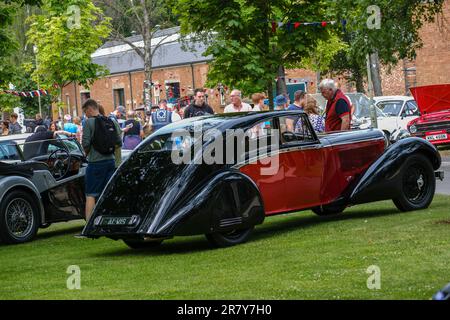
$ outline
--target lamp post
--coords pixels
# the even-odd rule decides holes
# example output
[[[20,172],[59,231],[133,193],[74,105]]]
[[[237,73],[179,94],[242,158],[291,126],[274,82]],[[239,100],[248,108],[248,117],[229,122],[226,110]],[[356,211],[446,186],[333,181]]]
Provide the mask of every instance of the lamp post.
[[[41,117],[43,116],[42,113],[41,104],[40,87],[39,74],[38,77],[37,82],[39,94],[38,95],[39,111],[39,115],[40,113]],[[38,70],[38,55],[37,57],[38,50],[37,46],[33,46],[33,50],[35,54],[36,64],[36,70]]]

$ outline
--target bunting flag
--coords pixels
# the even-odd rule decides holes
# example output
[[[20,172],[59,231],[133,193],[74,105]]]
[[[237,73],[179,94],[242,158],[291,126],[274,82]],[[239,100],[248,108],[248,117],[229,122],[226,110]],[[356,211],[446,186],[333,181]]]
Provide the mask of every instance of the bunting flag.
[[[47,90],[39,89],[41,90],[36,90],[24,92],[20,92],[12,90],[0,90],[0,94],[9,94],[21,97],[38,97],[50,95],[48,91]]]
[[[302,26],[309,26],[322,27],[324,28],[330,25],[335,25],[339,22],[335,21],[331,21],[311,22],[287,22],[275,21],[271,21],[272,32],[274,33],[279,29],[283,27],[285,27],[288,32],[290,33],[298,29]],[[346,24],[347,26],[347,21],[342,19],[341,23],[345,31]]]

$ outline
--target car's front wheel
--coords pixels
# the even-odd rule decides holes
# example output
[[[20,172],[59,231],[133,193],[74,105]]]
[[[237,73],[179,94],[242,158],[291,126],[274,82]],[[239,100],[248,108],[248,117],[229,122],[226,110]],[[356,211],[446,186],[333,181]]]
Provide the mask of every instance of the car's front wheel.
[[[251,235],[254,229],[254,225],[252,227],[244,229],[239,230],[235,230],[228,232],[207,234],[205,235],[208,241],[215,247],[228,247],[243,243],[247,241]]]
[[[35,199],[30,195],[24,191],[20,190],[14,190],[6,195],[3,199],[0,205],[0,240],[5,243],[10,244],[17,244],[26,242],[32,240],[37,233],[39,226],[39,219],[38,208]]]
[[[133,249],[140,250],[144,249],[148,249],[155,248],[160,246],[162,242],[162,240],[153,241],[133,240],[123,240],[126,245]]]
[[[398,209],[405,212],[410,211],[424,209],[428,207],[432,201],[434,196],[436,184],[435,176],[433,167],[429,159],[425,156],[421,154],[416,154],[409,157],[406,161],[401,172],[401,192],[399,197],[392,200]]]

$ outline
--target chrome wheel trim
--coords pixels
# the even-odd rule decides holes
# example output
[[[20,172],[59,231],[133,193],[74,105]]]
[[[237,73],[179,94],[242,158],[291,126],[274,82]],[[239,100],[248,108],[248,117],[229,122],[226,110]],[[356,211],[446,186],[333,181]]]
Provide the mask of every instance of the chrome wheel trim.
[[[26,200],[22,198],[14,198],[8,205],[6,209],[5,219],[6,221],[6,226],[11,236],[18,240],[21,240],[29,236],[32,231],[35,217],[31,204]]]

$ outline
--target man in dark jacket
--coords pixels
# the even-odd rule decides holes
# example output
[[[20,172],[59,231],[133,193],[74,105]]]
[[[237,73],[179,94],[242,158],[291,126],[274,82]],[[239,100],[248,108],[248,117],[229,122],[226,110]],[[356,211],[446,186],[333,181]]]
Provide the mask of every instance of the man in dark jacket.
[[[205,102],[205,94],[203,89],[195,89],[194,94],[194,101],[192,104],[188,106],[184,112],[184,118],[188,118],[202,116],[208,114],[214,114],[214,110],[207,104]]]

